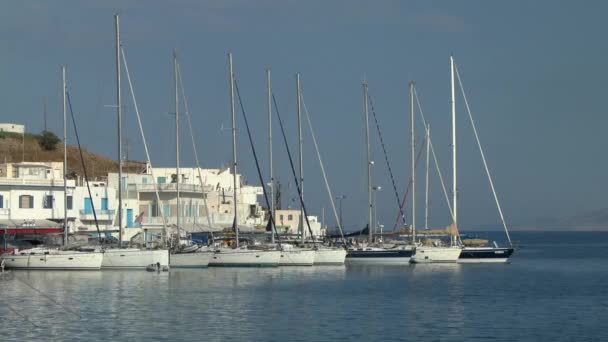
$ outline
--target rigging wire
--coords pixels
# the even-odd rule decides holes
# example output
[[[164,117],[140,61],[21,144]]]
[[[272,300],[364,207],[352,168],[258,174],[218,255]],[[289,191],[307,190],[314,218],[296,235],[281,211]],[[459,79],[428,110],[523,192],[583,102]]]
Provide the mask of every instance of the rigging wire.
[[[87,174],[87,170],[80,142],[77,128],[74,113],[72,108],[71,99],[69,92],[66,92],[68,104],[71,116],[78,147],[84,175],[90,200],[96,228],[98,235],[98,239],[101,245],[101,237],[95,206],[93,202],[93,198],[89,182],[89,179]]]
[[[283,125],[281,117],[278,110],[278,106],[274,95],[273,93],[272,97],[275,109],[280,126],[286,150],[288,155],[293,176],[295,180],[295,183],[304,215],[309,232],[314,244],[315,242],[314,236],[310,227],[310,223],[308,218],[308,214],[304,203],[300,186],[295,170],[293,160],[286,137],[285,131]]]
[[[490,185],[497,207],[508,241],[510,246],[512,247],[512,243],[507,227],[506,223],[498,198],[493,182],[482,147],[480,141],[477,131],[475,123],[473,119],[471,111],[467,100],[465,91],[458,70],[457,66],[455,66],[456,75],[458,79],[459,84],[463,98],[468,114],[479,149],[483,163]]]
[[[324,166],[319,149],[316,138],[311,121],[310,117],[304,98],[303,92],[301,92],[300,95],[308,125],[317,154],[320,166],[332,208],[340,233],[344,247],[346,248],[346,242],[343,231],[342,223],[338,216],[332,192],[330,187],[328,181]]]
[[[265,185],[259,164],[259,162],[253,141],[246,114],[244,108],[239,89],[237,80],[234,77],[234,83],[237,96],[241,110],[246,128],[252,152],[256,165],[256,167],[260,183]],[[275,234],[279,236],[278,232],[276,228],[274,217],[274,213],[269,213],[269,219],[272,224]],[[266,204],[269,209],[270,207],[270,200],[269,202],[267,191],[265,187],[262,187],[263,192]],[[281,246],[280,239],[276,239],[279,246]],[[235,222],[235,228],[236,226],[236,220]]]
[[[204,185],[202,178],[201,170],[197,151],[191,122],[191,118],[182,78],[181,71],[181,67],[179,63],[177,63],[177,68],[179,81],[185,109],[186,116],[188,124],[193,150],[194,155],[197,167],[199,179],[201,186],[201,190],[203,193],[203,203],[205,207],[208,226],[211,231],[211,221],[209,209],[207,201],[207,195],[204,191]]]
[[[410,177],[406,190],[404,193],[400,206],[401,211],[405,206],[407,197],[411,188],[412,182],[412,177]],[[418,163],[422,154],[424,143],[421,143],[421,145],[419,148],[416,159],[415,164],[415,169],[418,165]],[[398,212],[396,219],[393,229],[393,231],[395,231],[399,223],[400,215]],[[424,142],[424,139],[421,141]]]
[[[18,277],[14,277],[14,279],[24,284],[47,299],[58,306],[65,310],[65,311],[74,315],[79,318],[82,318],[80,314],[75,312],[71,310],[54,299],[40,290],[23,280],[19,279]]]
[[[389,161],[387,152],[383,137],[374,107],[372,99],[368,91],[368,99],[373,116],[376,127],[383,152],[385,160],[392,184],[400,215],[401,215],[402,221],[405,226],[406,222],[406,215],[403,210],[403,206],[400,206],[399,195],[396,184],[395,179],[393,175],[392,169]]]
[[[161,204],[160,197],[158,192],[158,188],[157,181],[154,175],[154,170],[147,145],[145,136],[140,116],[139,109],[134,92],[134,90],[131,79],[126,58],[126,55],[123,48],[121,48],[121,53],[129,86],[133,101],[135,111],[146,155],[148,163],[150,167],[150,172],[152,177],[152,181],[155,191],[156,198],[157,202],[157,214],[159,211],[163,222],[163,228],[165,232],[165,240],[169,240],[169,236],[167,228],[167,221],[164,214],[163,210],[158,210],[158,206]]]

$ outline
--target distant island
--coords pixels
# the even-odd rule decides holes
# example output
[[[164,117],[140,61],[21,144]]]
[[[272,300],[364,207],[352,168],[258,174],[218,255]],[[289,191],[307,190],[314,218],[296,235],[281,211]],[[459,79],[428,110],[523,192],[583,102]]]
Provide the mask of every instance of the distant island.
[[[608,231],[608,208],[602,208],[568,217],[562,218],[540,218],[530,223],[516,224],[510,227],[511,230],[526,230],[549,231]]]

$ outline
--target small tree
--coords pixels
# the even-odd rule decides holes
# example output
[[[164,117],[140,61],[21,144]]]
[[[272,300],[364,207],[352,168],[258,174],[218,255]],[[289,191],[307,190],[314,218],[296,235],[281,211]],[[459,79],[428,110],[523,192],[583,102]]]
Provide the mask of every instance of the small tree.
[[[49,131],[43,131],[38,138],[38,141],[41,148],[46,151],[52,151],[56,149],[57,145],[60,141],[60,139],[53,133]]]

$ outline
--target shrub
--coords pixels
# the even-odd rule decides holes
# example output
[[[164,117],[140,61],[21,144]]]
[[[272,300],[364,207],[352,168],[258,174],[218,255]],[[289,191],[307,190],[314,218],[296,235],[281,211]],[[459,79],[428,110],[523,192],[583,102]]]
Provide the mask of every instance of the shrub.
[[[57,145],[60,141],[60,139],[53,133],[49,131],[43,131],[38,138],[38,141],[41,148],[46,151],[52,151],[56,149]]]

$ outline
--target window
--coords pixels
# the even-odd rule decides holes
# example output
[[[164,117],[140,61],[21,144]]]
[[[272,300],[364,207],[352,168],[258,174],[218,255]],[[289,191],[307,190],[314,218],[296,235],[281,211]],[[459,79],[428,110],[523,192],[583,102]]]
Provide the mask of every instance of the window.
[[[19,208],[26,208],[24,209],[32,208],[34,207],[33,202],[33,196],[29,195],[23,195],[19,196]]]
[[[292,221],[293,219],[293,215],[289,214],[288,217],[288,221]]]
[[[157,177],[157,183],[160,184],[165,184],[166,182],[166,177]]]
[[[67,196],[67,209],[69,210],[73,209],[73,196]]]
[[[148,182],[148,178],[146,177],[142,177],[142,184],[147,184]]]
[[[43,198],[43,208],[46,209],[52,209],[53,207],[53,196],[51,195],[45,195]]]
[[[3,201],[3,197],[4,196],[0,195],[0,208],[4,208]]]
[[[279,215],[279,218],[282,222],[284,219],[284,215],[280,214],[282,215]]]

